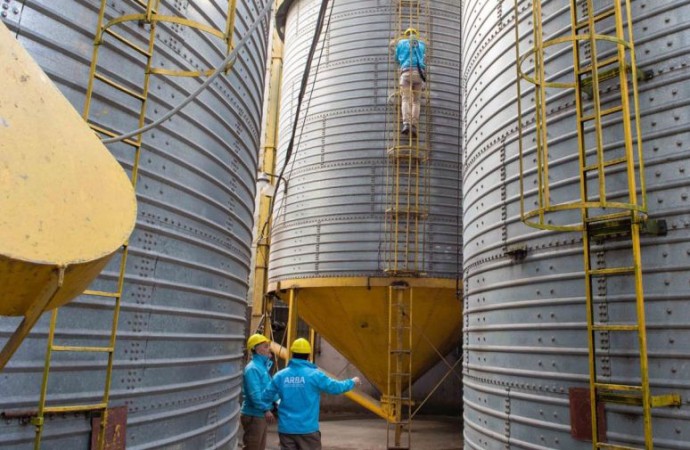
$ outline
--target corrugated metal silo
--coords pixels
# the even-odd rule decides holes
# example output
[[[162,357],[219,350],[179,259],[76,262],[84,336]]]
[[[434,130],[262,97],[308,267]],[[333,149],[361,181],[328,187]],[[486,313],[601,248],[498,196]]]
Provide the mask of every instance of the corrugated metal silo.
[[[294,153],[285,170],[286,183],[278,190],[273,220],[269,280],[274,289],[299,287],[299,315],[324,336],[382,390],[385,385],[387,286],[396,278],[385,274],[386,165],[389,161],[386,150],[392,124],[387,120],[389,96],[397,73],[389,48],[395,36],[395,2],[367,1],[335,1],[313,61],[308,88],[301,108]],[[415,311],[419,311],[418,323],[445,352],[459,335],[459,303],[455,298],[460,253],[460,220],[457,206],[460,198],[459,115],[459,5],[453,1],[430,2],[430,31],[422,30],[422,36],[430,45],[431,154],[428,163],[430,177],[429,214],[425,222],[426,243],[421,247],[425,260],[421,276],[413,280],[422,293],[415,297]],[[278,167],[282,167],[294,119],[300,84],[321,1],[297,0],[283,3],[285,42]],[[418,351],[419,369],[428,368],[436,357],[431,347]],[[426,310],[425,301],[435,305]]]
[[[582,232],[543,231],[528,227],[520,221],[520,180],[516,76],[515,17],[513,2],[491,3],[475,0],[463,3],[463,72],[465,100],[464,199],[464,386],[465,446],[472,449],[526,448],[587,449],[593,444],[572,437],[573,423],[588,423],[589,409],[575,415],[570,408],[569,388],[585,388],[589,394],[588,344]],[[690,245],[687,191],[690,187],[687,121],[689,93],[686,73],[688,3],[680,1],[632,2],[632,12],[638,69],[654,72],[654,78],[639,81],[639,92],[649,217],[668,221],[668,235],[642,237],[642,261],[651,389],[653,394],[680,393],[684,405],[678,408],[654,408],[652,414],[655,448],[690,449],[688,406],[690,370],[687,345],[690,329],[687,324]],[[549,118],[550,181],[555,196],[579,198],[579,184],[574,92],[562,89],[557,95],[551,90],[546,110]],[[636,384],[640,373],[636,332],[597,333],[598,371],[613,383]],[[598,322],[634,322],[635,289],[624,278],[601,278],[593,285],[599,306],[593,313]],[[607,438],[637,448],[644,448],[643,421],[639,408],[606,404]],[[571,34],[570,2],[542,1],[544,40]],[[573,51],[565,43],[545,49],[552,81],[573,80]],[[525,142],[525,208],[536,209],[536,141]],[[597,268],[625,265],[624,239],[596,245]],[[521,53],[534,44],[532,3],[520,0],[518,9]],[[605,122],[604,142],[611,151],[622,142],[621,121],[613,116]],[[533,138],[534,91],[523,88],[526,137]],[[619,97],[620,86],[609,79],[602,94],[605,102]],[[617,2],[594,1],[595,11],[601,11]],[[618,179],[615,195],[622,195],[626,181]],[[610,21],[600,32],[609,34],[614,27]],[[571,2],[586,11],[586,2]],[[528,58],[524,68],[530,68],[533,60]]]
[[[234,42],[246,35],[252,23],[262,20],[227,76],[220,76],[206,91],[163,125],[144,134],[137,187],[138,217],[136,229],[130,240],[109,406],[127,409],[126,448],[234,448],[239,424],[239,405],[257,160],[259,141],[269,15],[260,16],[268,1],[237,1]],[[2,2],[2,19],[77,109],[83,109],[100,1],[80,0],[67,2],[6,0]],[[43,317],[0,375],[0,448],[23,449],[33,446],[34,430],[28,419],[37,406],[43,370],[49,317]],[[204,70],[216,67],[227,55],[227,42],[207,32],[175,22],[158,21],[153,67],[177,70]],[[103,394],[105,359],[85,354],[54,354],[48,388],[48,404],[95,404]],[[60,310],[55,342],[65,345],[103,346],[108,343],[113,306],[107,299],[83,296]],[[104,127],[120,132],[136,129],[140,107],[136,100],[101,85],[94,89],[91,118]],[[146,59],[111,38],[99,50],[99,71],[131,90],[141,90]],[[92,423],[87,413],[47,416],[41,448],[89,448]],[[152,75],[146,118],[155,120],[180,103],[202,83],[203,79]],[[228,1],[163,0],[156,13],[185,18],[225,32],[228,14]],[[147,41],[151,24],[135,21],[119,26],[117,32],[141,46]],[[106,19],[145,12],[140,1],[107,1]],[[116,256],[91,289],[115,291],[120,256]],[[129,173],[132,169],[133,147],[120,143],[108,146]],[[4,342],[19,322],[13,318],[0,318],[0,342]]]

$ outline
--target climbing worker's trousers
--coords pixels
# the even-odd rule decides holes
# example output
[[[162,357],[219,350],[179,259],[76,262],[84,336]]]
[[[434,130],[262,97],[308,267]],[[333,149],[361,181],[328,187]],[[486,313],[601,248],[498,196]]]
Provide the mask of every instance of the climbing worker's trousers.
[[[420,111],[420,95],[424,85],[417,68],[412,68],[401,73],[400,80],[400,84],[402,100],[402,113],[403,123],[407,123],[416,127],[418,123]]]

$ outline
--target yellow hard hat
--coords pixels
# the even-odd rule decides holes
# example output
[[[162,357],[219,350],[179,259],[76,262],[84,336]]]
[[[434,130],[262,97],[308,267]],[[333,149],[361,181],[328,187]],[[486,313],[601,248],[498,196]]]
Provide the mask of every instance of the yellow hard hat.
[[[266,342],[270,342],[268,338],[261,334],[253,334],[248,338],[247,343],[247,348],[248,350],[252,350],[258,345]]]
[[[412,34],[417,35],[418,35],[418,33],[416,29],[412,28],[407,28],[409,29],[405,30],[404,35],[408,37],[412,35]]]
[[[294,341],[290,349],[292,353],[307,354],[311,354],[312,349],[309,341],[303,338],[299,338]]]

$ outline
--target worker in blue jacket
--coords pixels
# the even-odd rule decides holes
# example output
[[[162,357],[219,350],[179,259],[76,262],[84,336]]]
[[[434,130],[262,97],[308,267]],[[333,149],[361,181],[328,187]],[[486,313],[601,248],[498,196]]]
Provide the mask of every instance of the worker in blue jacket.
[[[277,400],[277,396],[269,397],[264,401],[262,397],[263,391],[267,388],[271,381],[270,369],[272,365],[269,339],[261,334],[253,334],[247,340],[247,348],[251,353],[251,360],[244,369],[243,386],[243,401],[241,409],[241,423],[244,431],[243,442],[245,450],[265,450],[268,424],[275,424],[275,418],[272,412],[273,401]]]
[[[396,60],[400,69],[400,86],[402,101],[402,114],[403,126],[400,134],[416,137],[420,111],[420,95],[426,81],[426,65],[425,61],[426,45],[419,37],[417,30],[409,27],[396,45]]]
[[[320,405],[320,394],[323,392],[331,394],[342,394],[351,390],[360,383],[360,379],[356,377],[342,381],[330,378],[308,360],[311,350],[311,345],[306,339],[298,338],[291,346],[293,357],[286,368],[276,373],[263,396],[264,400],[271,399],[277,394],[280,399],[278,414],[278,427],[280,446],[280,450],[321,450],[321,435],[318,422]]]

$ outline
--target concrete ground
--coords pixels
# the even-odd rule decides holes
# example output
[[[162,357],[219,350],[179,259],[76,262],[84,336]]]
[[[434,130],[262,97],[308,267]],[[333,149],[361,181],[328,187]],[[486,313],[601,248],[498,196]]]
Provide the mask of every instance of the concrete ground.
[[[387,450],[387,427],[385,422],[379,418],[355,416],[329,417],[320,421],[323,450]],[[459,417],[418,417],[413,421],[412,430],[412,450],[459,450],[463,449],[461,421]],[[269,426],[267,450],[280,450],[276,425]]]

